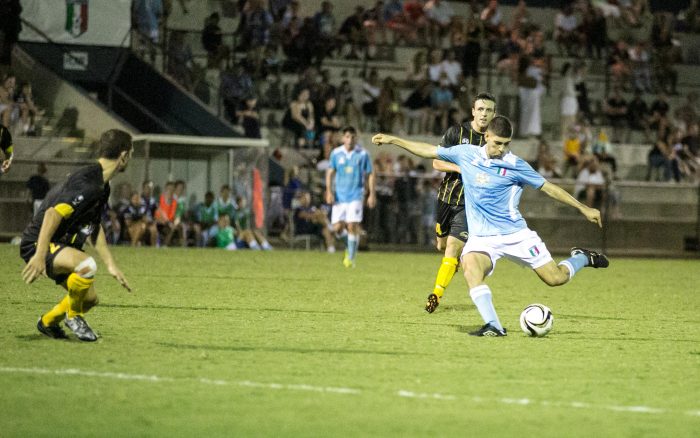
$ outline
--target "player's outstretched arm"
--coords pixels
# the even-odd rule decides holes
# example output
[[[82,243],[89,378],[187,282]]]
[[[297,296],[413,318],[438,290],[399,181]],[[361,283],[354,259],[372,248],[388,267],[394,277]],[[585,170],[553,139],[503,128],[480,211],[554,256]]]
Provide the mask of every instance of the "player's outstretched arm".
[[[560,187],[550,182],[545,182],[543,186],[539,189],[554,199],[578,209],[588,220],[602,227],[602,221],[600,211],[594,208],[588,207],[577,200],[570,194]]]
[[[437,146],[432,145],[427,143],[410,141],[398,137],[380,133],[372,137],[372,142],[380,146],[384,144],[393,144],[402,148],[418,156],[426,158],[437,158]]]
[[[442,160],[434,159],[432,163],[434,169],[443,172],[449,172],[462,173],[458,165],[453,163],[447,162]]]
[[[95,249],[100,257],[105,263],[107,266],[108,271],[127,291],[132,292],[127,280],[122,272],[117,266],[108,247],[105,235],[102,226],[99,226],[99,230],[96,238],[94,244]]]

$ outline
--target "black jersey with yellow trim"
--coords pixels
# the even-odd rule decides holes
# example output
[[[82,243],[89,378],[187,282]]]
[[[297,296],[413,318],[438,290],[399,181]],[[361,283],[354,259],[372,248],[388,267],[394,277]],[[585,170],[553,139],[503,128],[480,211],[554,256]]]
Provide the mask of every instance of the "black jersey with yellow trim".
[[[12,137],[8,129],[4,126],[0,124],[0,147],[6,159],[10,158],[13,154],[14,147]]]
[[[90,235],[97,230],[101,222],[101,214],[109,199],[110,193],[110,185],[104,182],[102,168],[98,162],[81,168],[70,175],[66,181],[50,190],[40,207],[23,233],[22,242],[36,242],[47,210],[53,207],[63,218],[59,226],[50,241],[54,243],[61,243],[75,247],[80,249]]]
[[[484,134],[479,132],[472,128],[470,123],[465,125],[456,125],[452,126],[446,131],[441,140],[440,145],[444,147],[450,147],[461,144],[471,144],[481,146],[485,143]],[[438,190],[438,200],[446,203],[450,205],[465,205],[463,186],[460,173],[456,172],[446,172],[444,177]]]

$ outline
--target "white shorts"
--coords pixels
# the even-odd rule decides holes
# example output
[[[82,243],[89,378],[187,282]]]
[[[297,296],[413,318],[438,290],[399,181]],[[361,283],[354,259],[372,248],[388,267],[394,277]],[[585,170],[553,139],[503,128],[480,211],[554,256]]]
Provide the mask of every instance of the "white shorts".
[[[499,258],[504,257],[522,266],[527,266],[533,269],[537,269],[553,260],[552,256],[541,239],[536,232],[527,228],[508,235],[488,236],[484,237],[471,235],[465,245],[462,252],[462,256],[470,252],[480,252],[485,253],[491,258],[492,268],[488,275],[491,275]]]
[[[352,223],[361,223],[363,218],[363,200],[357,200],[345,203],[337,203],[332,206],[331,219],[331,224],[335,224],[339,222]]]

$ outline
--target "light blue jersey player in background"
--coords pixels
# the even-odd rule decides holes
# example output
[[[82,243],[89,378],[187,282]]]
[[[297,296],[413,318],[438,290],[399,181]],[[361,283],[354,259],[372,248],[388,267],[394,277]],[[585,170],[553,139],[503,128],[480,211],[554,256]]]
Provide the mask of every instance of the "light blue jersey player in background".
[[[331,222],[336,234],[346,239],[346,250],[343,262],[345,267],[353,267],[359,242],[360,226],[363,216],[363,204],[365,193],[365,185],[368,189],[367,205],[373,209],[376,203],[375,188],[375,181],[371,159],[368,153],[356,143],[357,136],[356,131],[353,127],[345,127],[343,131],[343,144],[332,151],[330,157],[330,166],[326,173],[326,202],[332,205]]]
[[[486,145],[482,147],[467,144],[444,148],[381,134],[375,135],[372,140],[376,144],[394,144],[422,157],[438,159],[456,164],[460,167],[464,189],[467,219],[470,236],[463,250],[461,260],[464,275],[470,289],[470,295],[485,323],[482,328],[469,334],[476,336],[506,336],[506,331],[499,320],[492,302],[492,294],[489,286],[485,284],[485,278],[493,272],[497,260],[502,257],[531,268],[549,286],[565,285],[582,267],[606,268],[609,263],[604,255],[581,248],[572,248],[571,257],[557,264],[536,232],[529,229],[518,208],[523,187],[527,185],[542,191],[554,199],[578,209],[588,220],[602,227],[600,212],[581,203],[560,187],[547,181],[524,160],[507,151],[512,137],[512,124],[506,117],[497,116],[490,122],[485,135]]]

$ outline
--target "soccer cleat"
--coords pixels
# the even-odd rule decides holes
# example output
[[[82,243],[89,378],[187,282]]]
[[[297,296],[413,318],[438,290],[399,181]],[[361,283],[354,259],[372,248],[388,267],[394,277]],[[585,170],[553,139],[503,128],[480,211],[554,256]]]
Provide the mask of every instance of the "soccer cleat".
[[[606,268],[609,266],[609,262],[606,256],[597,252],[578,247],[573,247],[570,253],[572,257],[578,254],[584,254],[587,258],[587,266],[595,268]]]
[[[428,296],[428,300],[425,306],[425,310],[429,313],[433,313],[439,305],[439,298],[436,294],[432,293]]]
[[[489,323],[487,323],[478,330],[468,334],[472,336],[487,337],[500,337],[507,336],[507,329],[500,330],[494,326]]]
[[[344,267],[349,268],[354,267],[355,265],[354,261],[349,258],[346,256],[345,258],[344,256],[343,263]]]
[[[58,325],[51,325],[47,326],[43,324],[42,318],[40,317],[37,323],[37,327],[38,331],[44,335],[54,339],[67,339],[68,337],[62,328]]]
[[[97,340],[97,336],[93,330],[89,326],[82,316],[78,315],[73,318],[65,318],[65,324],[76,336],[79,340],[89,342],[93,342]]]

